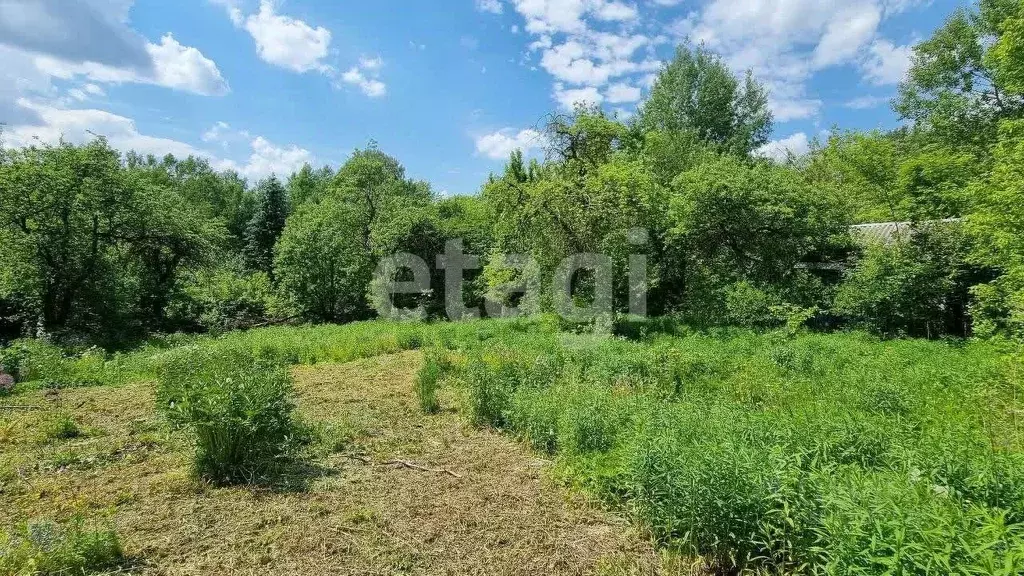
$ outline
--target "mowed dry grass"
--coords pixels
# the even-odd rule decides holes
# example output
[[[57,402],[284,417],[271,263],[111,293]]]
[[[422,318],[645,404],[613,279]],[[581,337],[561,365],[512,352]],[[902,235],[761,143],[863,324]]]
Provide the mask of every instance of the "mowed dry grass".
[[[17,403],[44,407],[33,411],[0,410],[0,527],[8,528],[32,518],[64,520],[75,514],[114,523],[134,564],[130,571],[145,574],[437,574],[522,575],[555,574],[687,574],[691,567],[656,553],[649,542],[626,523],[557,485],[550,477],[550,465],[510,438],[467,425],[464,418],[451,409],[426,417],[418,411],[412,385],[423,358],[413,351],[340,365],[303,366],[294,370],[301,417],[323,429],[328,440],[315,448],[307,463],[291,472],[286,482],[272,487],[217,489],[199,483],[190,476],[187,438],[169,430],[155,410],[153,385],[142,384],[116,389],[67,390],[54,397],[40,393],[17,397]],[[46,440],[44,430],[61,411],[72,414],[86,435],[68,440]],[[455,397],[443,395],[444,406],[457,405]],[[434,470],[423,471],[394,461]]]

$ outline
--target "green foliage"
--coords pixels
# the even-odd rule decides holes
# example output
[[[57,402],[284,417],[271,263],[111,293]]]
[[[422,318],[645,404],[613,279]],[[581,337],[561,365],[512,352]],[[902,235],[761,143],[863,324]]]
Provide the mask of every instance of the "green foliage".
[[[274,362],[255,358],[247,351],[230,347],[203,349],[185,349],[164,362],[159,371],[158,402],[172,421],[187,428],[195,439],[196,447],[193,464],[198,476],[217,485],[248,483],[264,480],[292,458],[305,439],[305,434],[293,417],[294,408],[290,375],[285,367]]]
[[[44,440],[68,440],[77,438],[83,435],[83,433],[74,417],[70,413],[64,412],[60,412],[47,422],[43,430],[43,434]]]
[[[449,367],[470,392],[469,415],[478,423],[498,427],[528,439],[535,448],[556,455],[561,473],[606,502],[625,508],[667,546],[708,559],[720,570],[740,569],[758,573],[814,573],[875,574],[897,565],[901,573],[1014,574],[1022,568],[1020,515],[1024,512],[1024,467],[1018,430],[1005,419],[1017,396],[999,382],[1019,387],[1003,364],[997,347],[979,343],[958,347],[918,341],[880,342],[861,334],[784,336],[735,331],[718,335],[658,336],[652,332],[643,344],[580,336],[489,339],[469,347],[465,368]],[[659,331],[673,330],[662,322]]]
[[[243,253],[246,265],[251,270],[261,272],[273,276],[273,266],[274,248],[285,227],[289,211],[287,193],[284,187],[276,177],[272,176],[259,183],[256,189],[257,203],[253,216],[246,229]]]
[[[201,331],[216,334],[252,327],[281,317],[284,307],[266,273],[242,271],[240,265],[226,265],[218,268],[199,270],[183,282],[182,292],[171,305],[168,314],[174,324],[187,328],[197,328]]]
[[[813,291],[805,293],[797,288],[808,285],[796,265],[812,254],[827,252],[841,237],[841,220],[821,194],[786,168],[769,164],[745,165],[737,160],[725,157],[703,164],[675,178],[670,206],[671,239],[683,251],[686,270],[684,280],[688,312],[706,317],[722,311],[722,290],[733,282],[746,281],[758,286],[771,286],[781,294],[790,293],[786,299],[802,305],[816,305],[822,296]]]
[[[358,237],[361,231],[354,209],[336,200],[329,199],[317,204],[305,204],[290,218],[278,246],[275,261],[275,273],[281,292],[304,319],[323,322],[356,320],[368,317],[366,287],[369,283],[372,269],[370,257]]]
[[[326,166],[316,171],[307,163],[287,180],[288,197],[290,202],[290,212],[295,213],[305,202],[316,201],[325,197],[327,193],[327,189],[334,176],[333,170]]]
[[[998,123],[1002,120],[1020,117],[1024,110],[1024,100],[1008,91],[1003,81],[1013,81],[1012,71],[1007,74],[1003,57],[1013,46],[1014,22],[1007,19],[1019,17],[1021,10],[1019,0],[981,0],[976,10],[958,9],[933,36],[915,46],[913,61],[907,80],[902,84],[895,108],[902,116],[915,122],[919,127],[934,131],[936,139],[950,146],[982,148],[994,138]],[[1002,40],[1003,33],[1008,33],[1007,40]]]
[[[447,351],[443,349],[432,348],[426,351],[424,357],[424,363],[417,376],[415,387],[421,410],[426,414],[433,414],[441,410],[437,394],[441,379],[451,366]]]
[[[944,223],[908,231],[910,238],[889,245],[881,244],[868,246],[863,257],[851,271],[836,295],[834,311],[861,326],[886,335],[903,335],[933,337],[944,334],[966,334],[965,318],[971,274],[967,261],[970,247],[957,223]]]
[[[640,110],[639,124],[646,131],[691,132],[704,141],[736,155],[745,156],[767,142],[772,130],[772,116],[768,106],[766,90],[748,73],[742,80],[738,80],[718,56],[703,47],[692,50],[680,46],[673,60],[659,74],[649,97]]]
[[[6,543],[0,541],[0,572],[20,576],[38,575],[93,574],[116,569],[125,563],[125,556],[117,534],[112,528],[89,529],[81,517],[77,517],[63,526],[47,521],[33,521],[21,527],[13,534],[7,536]]]
[[[971,189],[971,194],[976,198],[977,208],[968,218],[967,228],[976,239],[973,258],[978,263],[1002,270],[1004,274],[991,283],[975,287],[974,319],[982,334],[1008,333],[1017,336],[1024,336],[1024,239],[1024,151],[1024,121],[1006,121],[1000,128],[1000,138],[994,152],[994,167],[988,178],[977,183]]]

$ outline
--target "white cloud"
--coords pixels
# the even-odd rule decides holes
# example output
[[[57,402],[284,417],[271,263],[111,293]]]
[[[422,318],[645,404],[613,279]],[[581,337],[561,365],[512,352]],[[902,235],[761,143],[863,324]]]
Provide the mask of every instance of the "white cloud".
[[[315,71],[329,73],[332,68],[323,61],[328,55],[331,40],[331,32],[322,27],[314,28],[304,21],[275,13],[275,3],[270,0],[261,0],[259,12],[245,19],[244,26],[256,43],[259,57],[270,64],[301,73]]]
[[[558,81],[591,86],[602,86],[611,79],[638,72],[658,70],[661,66],[661,62],[651,60],[635,61],[631,59],[635,52],[650,43],[649,39],[641,35],[619,35],[601,32],[597,33],[588,32],[582,35],[575,36],[563,43],[544,50],[539,64]]]
[[[155,66],[154,84],[204,95],[221,95],[229,92],[229,87],[215,63],[203,55],[197,48],[180,45],[169,32],[161,40],[160,44],[149,44],[148,50],[153,58]]]
[[[849,61],[875,34],[882,17],[880,8],[870,3],[851,5],[836,14],[828,23],[825,32],[817,46],[814,53],[815,66],[821,68]]]
[[[603,103],[605,98],[596,87],[588,87],[571,89],[566,87],[561,83],[556,83],[554,87],[553,98],[567,111],[571,111],[576,104],[581,104],[586,106],[599,105]]]
[[[146,50],[146,41],[123,23],[132,2],[123,0],[106,1],[96,0],[2,0],[0,4],[0,44],[64,61],[81,64],[87,62],[145,73],[152,67],[152,61]]]
[[[37,126],[12,126],[3,133],[7,144],[15,147],[31,145],[37,140],[52,144],[64,140],[75,143],[87,142],[97,135],[106,137],[113,147],[124,152],[134,150],[140,153],[161,156],[170,153],[180,157],[203,154],[189,144],[169,139],[147,136],[139,133],[133,120],[106,111],[95,109],[66,109],[22,99],[21,105],[34,111],[42,119],[42,124]]]
[[[314,163],[314,158],[310,151],[294,145],[286,147],[279,147],[261,136],[257,136],[250,143],[252,153],[244,164],[239,165],[230,161],[222,161],[218,164],[221,169],[231,169],[236,171],[241,175],[252,180],[256,180],[267,177],[273,174],[284,177],[298,171],[305,163]]]
[[[240,0],[209,0],[214,4],[222,6],[227,12],[231,20],[235,26],[240,27],[244,26],[244,17],[240,5]]]
[[[503,5],[500,0],[477,0],[475,2],[477,10],[494,14],[499,15],[503,13]]]
[[[532,151],[542,148],[545,144],[544,137],[541,133],[533,129],[524,129],[517,132],[513,129],[508,128],[476,138],[475,143],[477,153],[491,159],[499,160],[508,158],[514,150],[521,150],[524,154],[528,154]]]
[[[772,141],[756,150],[755,154],[763,157],[772,159],[778,162],[782,162],[786,160],[791,153],[794,156],[801,156],[807,153],[810,148],[810,143],[806,133],[800,132],[784,139]]]
[[[35,56],[34,61],[36,68],[51,76],[63,79],[70,79],[81,76],[95,83],[138,83],[151,84],[202,95],[213,96],[226,94],[231,90],[215,63],[203,55],[197,48],[180,45],[171,34],[166,34],[158,44],[149,43],[146,48],[153,61],[153,68],[142,72],[129,68],[119,68],[91,62],[79,63],[57,59],[49,56]]]
[[[615,1],[601,3],[594,11],[597,18],[601,20],[610,21],[628,21],[635,20],[638,16],[638,10],[633,6]]]
[[[106,137],[111,146],[123,152],[135,151],[141,154],[161,157],[169,153],[181,158],[192,156],[208,158],[217,170],[234,170],[244,177],[255,180],[274,174],[284,176],[292,173],[308,162],[313,163],[314,157],[310,151],[294,145],[278,146],[261,136],[251,137],[244,131],[233,131],[227,123],[220,122],[201,136],[204,142],[217,142],[245,138],[241,140],[249,150],[249,156],[242,162],[220,157],[185,142],[142,134],[132,119],[99,109],[69,109],[22,99],[20,104],[36,112],[43,124],[35,126],[13,126],[4,131],[5,144],[15,147],[27,146],[40,142],[54,144],[62,140],[74,143],[83,143],[100,136]]]
[[[869,77],[890,77],[895,74],[879,63],[877,57],[869,64],[864,61],[865,53],[876,51],[878,28],[885,17],[918,4],[920,0],[852,0],[848,2],[827,2],[819,0],[712,0],[704,8],[670,25],[670,30],[680,39],[685,38],[695,43],[703,42],[711,49],[721,53],[731,68],[737,71],[750,69],[770,90],[770,105],[777,120],[781,122],[815,116],[821,108],[821,101],[807,92],[808,81],[818,71],[828,67],[854,63],[866,68]]]
[[[866,79],[876,85],[888,85],[897,84],[905,78],[912,62],[913,50],[912,45],[898,46],[887,40],[881,39],[876,41],[869,47],[868,54],[861,63],[861,67]]]
[[[606,101],[611,104],[630,103],[640,101],[642,94],[640,87],[633,86],[627,83],[616,83],[608,87],[606,94]]]
[[[383,66],[383,61],[379,56],[371,58],[365,57],[360,58],[359,64],[351,68],[341,75],[340,82],[356,86],[367,96],[372,98],[383,97],[386,93],[386,85],[378,79],[380,70]]]

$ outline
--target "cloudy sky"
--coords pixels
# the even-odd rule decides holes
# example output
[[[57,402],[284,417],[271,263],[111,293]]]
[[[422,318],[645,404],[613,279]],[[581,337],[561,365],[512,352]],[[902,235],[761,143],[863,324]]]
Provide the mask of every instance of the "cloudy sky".
[[[893,127],[899,122],[887,105],[906,69],[912,44],[928,35],[961,3],[947,0],[453,0],[431,2],[411,0],[173,0],[0,0],[0,117],[7,146],[106,136],[116,148],[156,154],[202,155],[251,179],[290,173],[305,162],[339,164],[354,149],[372,141],[404,162],[411,176],[431,181],[437,192],[474,193],[488,173],[499,169],[511,149],[535,150],[543,117],[576,101],[596,102],[623,118],[632,114],[676,44],[702,42],[722,54],[736,70],[750,69],[770,88],[777,129],[765,154],[805,151],[808,141],[834,125],[849,128]]]

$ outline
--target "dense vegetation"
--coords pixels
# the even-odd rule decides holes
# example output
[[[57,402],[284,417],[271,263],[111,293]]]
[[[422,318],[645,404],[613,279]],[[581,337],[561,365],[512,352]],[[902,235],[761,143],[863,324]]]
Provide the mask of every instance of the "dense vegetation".
[[[556,460],[562,477],[632,516],[669,549],[704,558],[716,569],[819,574],[1017,574],[1024,571],[1024,499],[1018,339],[1024,336],[1024,7],[1018,0],[981,0],[977,8],[960,10],[915,50],[913,66],[893,104],[905,126],[891,132],[833,132],[805,155],[778,162],[758,155],[773,130],[765,89],[748,74],[739,78],[705,48],[679,49],[635,117],[625,122],[589,107],[549,118],[544,160],[514,154],[474,197],[441,198],[373,144],[337,168],[312,168],[251,184],[200,159],[123,155],[103,141],[0,151],[0,393],[157,381],[157,402],[169,425],[189,436],[195,476],[214,485],[271,482],[299,460],[320,432],[296,416],[289,367],[423,349],[425,361],[414,386],[424,413],[460,407],[475,424],[513,433]],[[10,571],[107,569],[124,562],[117,534],[75,521],[63,526],[29,523],[10,536],[0,567]],[[616,271],[609,291],[615,315],[578,321],[547,314],[560,306],[548,289],[522,295],[521,287],[555,284],[562,260],[583,252],[607,255]],[[381,304],[378,263],[397,252],[421,257],[429,266],[429,289],[399,297],[397,304],[454,320],[527,312],[528,318],[449,323],[373,321]],[[467,275],[462,312],[450,311],[442,254],[456,240],[481,266]],[[585,272],[569,279],[577,300],[595,299],[603,288]],[[871,242],[854,224],[900,222],[891,237]],[[72,418],[55,419],[48,439],[71,439],[80,432]],[[640,292],[651,320],[629,315]],[[462,403],[444,407],[439,392],[448,387]],[[937,342],[892,337],[969,337]]]
[[[251,186],[235,174],[215,172],[204,160],[123,156],[103,142],[2,150],[0,169],[0,337],[43,335],[71,344],[125,345],[153,333],[230,330],[279,321],[342,322],[375,317],[371,278],[380,259],[400,251],[422,257],[432,270],[431,289],[405,299],[435,317],[444,315],[444,275],[436,259],[448,240],[462,239],[465,253],[480,256],[481,270],[469,273],[465,315],[482,314],[484,299],[546,311],[554,306],[548,294],[521,303],[511,287],[550,284],[557,264],[569,255],[589,252],[609,255],[616,268],[613,293],[616,310],[626,312],[631,288],[626,279],[630,253],[646,257],[649,313],[679,315],[695,323],[769,326],[800,318],[814,326],[858,325],[889,335],[937,336],[1020,332],[1023,294],[1021,168],[1024,151],[1024,99],[1020,67],[1022,8],[1018,0],[984,0],[973,10],[961,9],[915,51],[913,67],[893,105],[907,124],[892,132],[833,132],[807,155],[779,164],[756,154],[773,129],[765,91],[749,74],[739,80],[713,52],[680,47],[634,118],[625,123],[589,108],[549,118],[543,162],[514,153],[502,174],[491,176],[478,196],[440,199],[426,183],[408,179],[400,162],[371,145],[336,169],[307,167],[283,180],[272,177]],[[847,233],[850,224],[908,221],[898,239],[872,248]],[[584,273],[573,284],[581,296],[594,289]],[[503,314],[498,305],[486,307],[490,316]],[[950,227],[931,224],[953,218]]]
[[[559,477],[631,516],[668,549],[701,557],[713,567],[792,573],[851,574],[1018,574],[1024,567],[1024,464],[1020,423],[1020,360],[992,341],[959,343],[880,339],[863,333],[834,334],[736,329],[697,330],[670,320],[620,320],[611,328],[618,338],[565,331],[575,327],[552,315],[529,319],[444,323],[360,322],[342,326],[278,327],[165,342],[102,362],[65,357],[42,346],[21,350],[21,373],[31,373],[38,386],[113,385],[156,378],[159,408],[191,439],[193,471],[213,484],[274,483],[309,454],[306,444],[322,441],[317,423],[297,420],[287,365],[338,362],[420,348],[426,358],[415,385],[425,414],[457,409],[471,422],[511,433],[557,461]],[[72,438],[82,433],[73,420],[56,418],[44,432],[51,439]],[[25,537],[15,534],[11,545],[28,551]]]
[[[1020,430],[1013,413],[1021,381],[996,347],[980,343],[958,348],[922,341],[880,342],[861,334],[787,336],[784,332],[762,335],[745,332],[658,334],[662,326],[639,326],[651,332],[640,342],[538,332],[480,342],[445,355],[429,354],[425,377],[441,371],[467,390],[467,411],[476,423],[510,431],[557,458],[565,478],[625,510],[649,528],[657,539],[676,550],[702,556],[718,568],[764,569],[775,573],[877,574],[1019,574],[1024,568],[1024,466]]]

